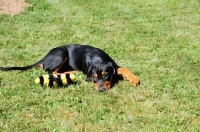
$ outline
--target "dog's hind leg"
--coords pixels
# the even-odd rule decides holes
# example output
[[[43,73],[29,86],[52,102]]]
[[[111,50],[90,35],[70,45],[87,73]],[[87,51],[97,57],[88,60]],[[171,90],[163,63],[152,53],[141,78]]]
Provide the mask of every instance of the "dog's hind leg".
[[[43,61],[43,68],[46,72],[47,70],[49,74],[52,74],[53,72],[57,73],[60,69],[61,68],[65,65],[68,59],[68,51],[66,49],[59,47],[57,48],[52,49],[44,58]]]

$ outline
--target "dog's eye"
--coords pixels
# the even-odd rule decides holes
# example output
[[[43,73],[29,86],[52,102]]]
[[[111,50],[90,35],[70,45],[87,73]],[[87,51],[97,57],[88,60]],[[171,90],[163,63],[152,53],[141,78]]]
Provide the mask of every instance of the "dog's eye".
[[[108,79],[109,78],[109,74],[105,74],[103,77],[104,79]]]
[[[108,74],[105,74],[104,77],[105,78],[109,76]]]

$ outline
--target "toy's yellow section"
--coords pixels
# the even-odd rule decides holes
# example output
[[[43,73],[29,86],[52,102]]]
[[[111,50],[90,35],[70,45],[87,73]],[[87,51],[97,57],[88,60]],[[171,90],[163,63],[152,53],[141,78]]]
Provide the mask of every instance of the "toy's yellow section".
[[[48,87],[49,86],[49,82],[50,82],[49,78],[44,78],[44,82],[43,85]]]
[[[54,81],[53,83],[53,87],[58,87],[58,83]]]
[[[42,75],[44,79],[45,78],[49,78],[49,75]]]
[[[66,85],[68,84],[66,77],[66,75],[65,74],[61,74],[61,79],[63,84]]]
[[[76,78],[76,76],[74,74],[70,74],[70,79],[71,77],[72,83]]]
[[[39,84],[40,83],[40,79],[38,78],[36,78],[35,81],[36,84]]]

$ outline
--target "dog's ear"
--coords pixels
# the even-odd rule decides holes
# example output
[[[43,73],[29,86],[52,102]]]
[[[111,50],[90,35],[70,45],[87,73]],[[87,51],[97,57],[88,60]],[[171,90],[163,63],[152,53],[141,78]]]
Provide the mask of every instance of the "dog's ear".
[[[115,67],[115,65],[114,67],[112,62],[108,62],[109,67],[110,66],[112,66],[113,70],[113,73],[114,75],[118,73],[115,72],[117,71]]]
[[[94,65],[93,64],[89,66],[88,71],[88,75],[90,75]]]

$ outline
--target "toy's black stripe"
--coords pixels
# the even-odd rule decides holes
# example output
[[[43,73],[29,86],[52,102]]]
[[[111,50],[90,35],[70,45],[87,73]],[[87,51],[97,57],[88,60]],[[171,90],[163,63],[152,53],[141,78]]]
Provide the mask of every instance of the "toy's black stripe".
[[[69,85],[70,83],[71,85],[72,81],[70,77],[70,74],[66,74],[66,78]]]
[[[42,75],[41,77],[39,77],[40,82],[39,82],[43,87],[44,83],[44,79]]]
[[[63,85],[63,83],[61,79],[57,79],[59,80],[57,82],[59,87],[62,87]]]
[[[57,75],[58,78],[61,79],[61,75]]]
[[[56,78],[51,74],[50,73],[49,78]]]
[[[49,87],[53,87],[54,85],[53,84],[54,80],[51,80],[50,78],[49,83]]]
[[[58,78],[57,79],[58,86],[61,87],[63,86],[63,83],[61,79],[61,75],[57,75]]]

